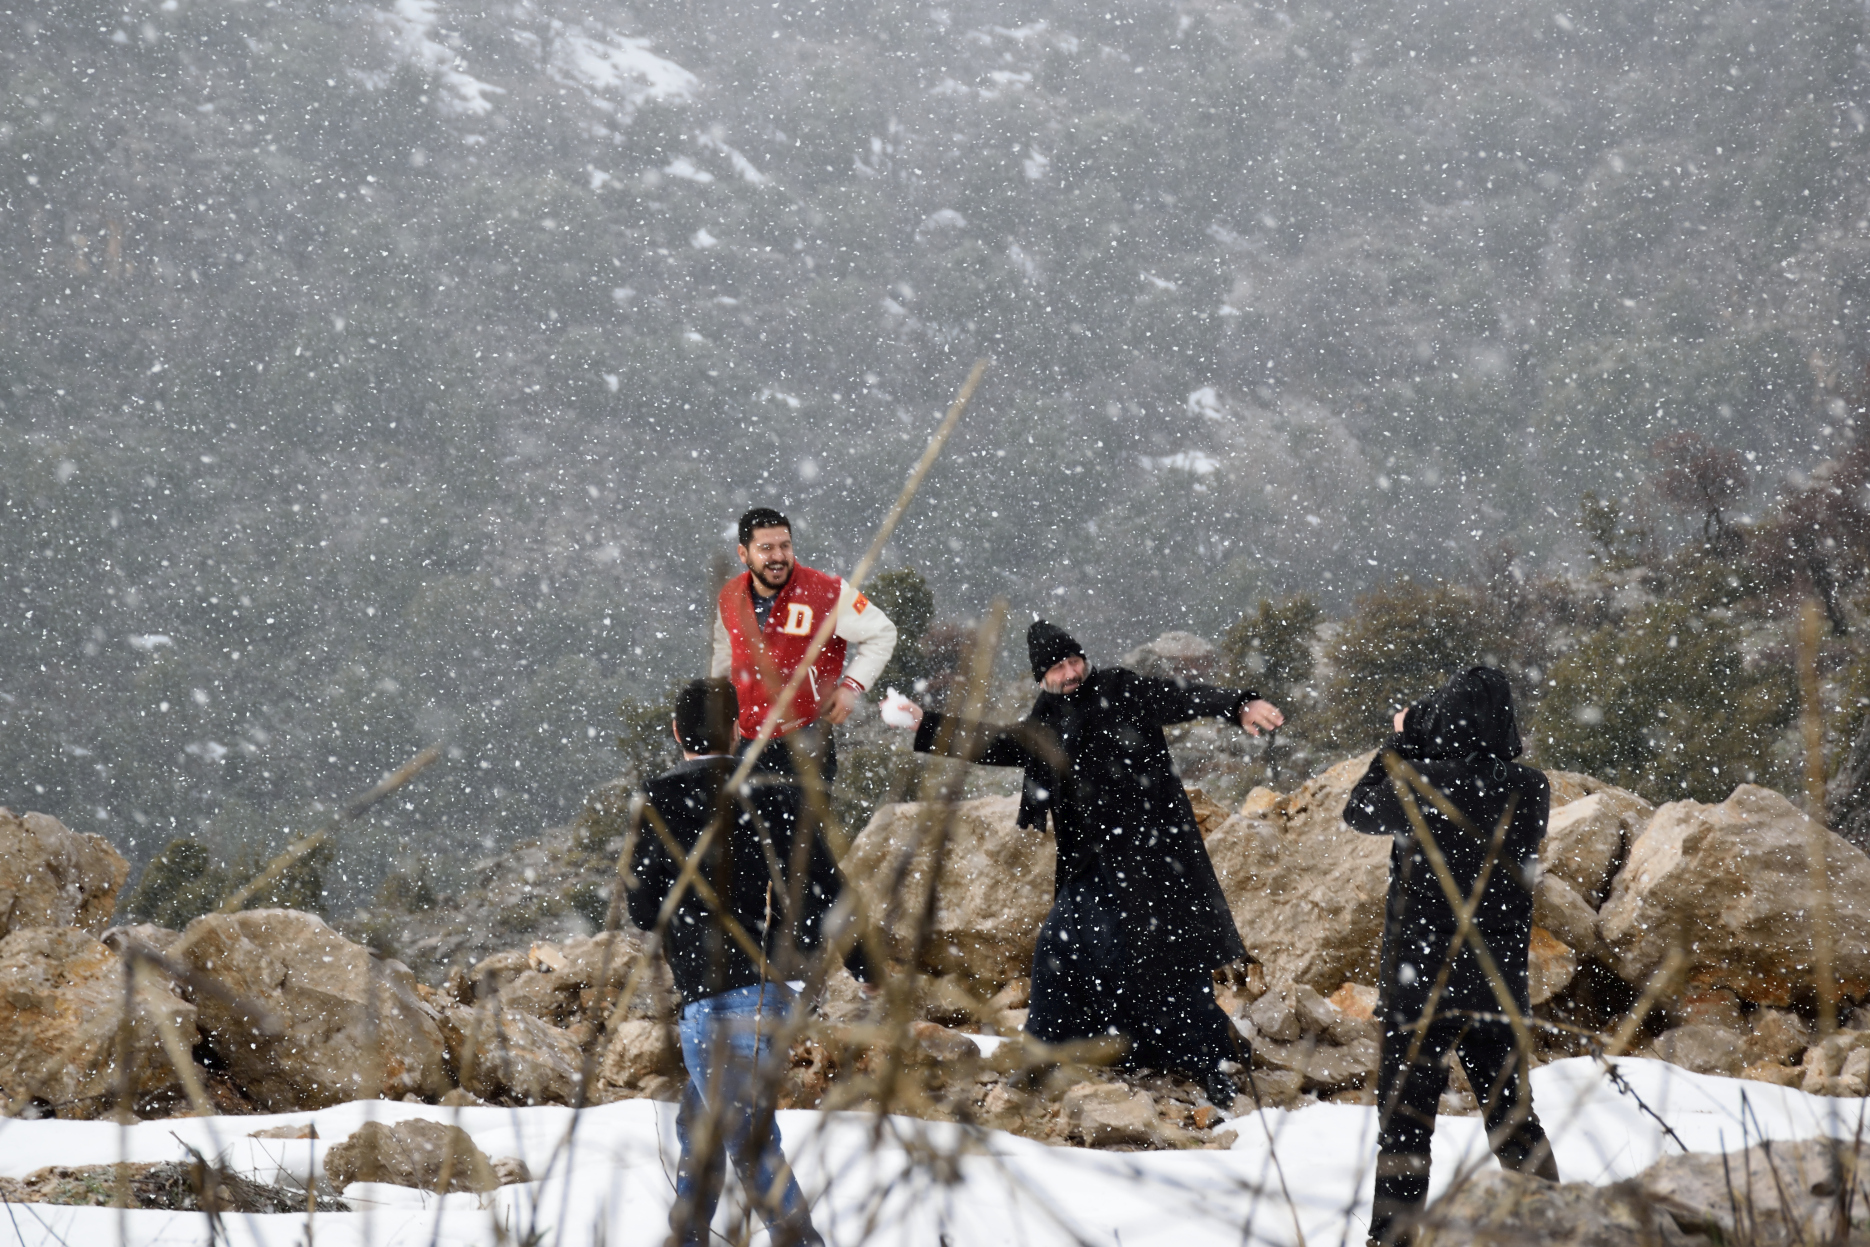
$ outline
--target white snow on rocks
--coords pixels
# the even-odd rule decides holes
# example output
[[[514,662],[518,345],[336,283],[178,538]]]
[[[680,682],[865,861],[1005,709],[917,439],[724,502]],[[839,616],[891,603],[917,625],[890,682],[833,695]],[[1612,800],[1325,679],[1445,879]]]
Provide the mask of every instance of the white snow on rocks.
[[[493,107],[488,94],[505,94],[505,90],[476,78],[466,72],[464,60],[453,50],[430,37],[439,25],[438,0],[398,0],[390,10],[378,10],[375,16],[393,47],[408,62],[433,75],[438,85],[438,107],[445,113],[464,116],[481,116],[491,112]]]
[[[614,35],[598,38],[572,27],[556,32],[546,68],[555,80],[584,88],[594,103],[608,111],[622,111],[627,115],[648,101],[677,102],[690,100],[701,85],[699,79],[681,66],[651,52],[649,39]]]
[[[942,1240],[981,1246],[1121,1241],[1127,1247],[1223,1244],[1357,1241],[1367,1226],[1377,1113],[1373,1107],[1320,1104],[1240,1116],[1232,1150],[1124,1153],[1053,1147],[1006,1134],[897,1117],[878,1125],[868,1114],[788,1111],[778,1115],[790,1155],[828,1242],[891,1247],[934,1247]],[[541,1179],[470,1197],[352,1188],[359,1211],[316,1215],[316,1241],[322,1245],[445,1243],[481,1247],[539,1230],[566,1247],[650,1247],[666,1238],[676,1149],[672,1104],[633,1099],[583,1111],[571,1151],[559,1151],[574,1113],[561,1107],[455,1109],[388,1101],[354,1102],[314,1113],[158,1120],[131,1126],[120,1141],[130,1162],[179,1160],[184,1141],[256,1180],[294,1184],[323,1169],[323,1154],[371,1118],[388,1122],[420,1117],[459,1124],[490,1157],[517,1156]],[[1768,1139],[1848,1138],[1866,1103],[1690,1072],[1658,1062],[1628,1058],[1618,1065],[1629,1086],[1695,1152],[1714,1152]],[[1536,1104],[1565,1181],[1607,1184],[1633,1176],[1676,1149],[1633,1097],[1620,1093],[1592,1060],[1582,1057],[1543,1067],[1532,1074]],[[25,1247],[115,1241],[121,1215],[126,1247],[203,1241],[202,1214],[22,1204],[5,1224]],[[46,1165],[108,1164],[119,1159],[119,1129],[109,1122],[13,1121],[0,1130],[0,1175],[19,1177]],[[1435,1196],[1473,1170],[1493,1168],[1478,1117],[1443,1117],[1433,1141]],[[232,1247],[294,1247],[308,1237],[304,1214],[224,1216]],[[257,1128],[315,1122],[318,1140],[251,1139]],[[929,1153],[953,1157],[952,1183],[931,1170]]]

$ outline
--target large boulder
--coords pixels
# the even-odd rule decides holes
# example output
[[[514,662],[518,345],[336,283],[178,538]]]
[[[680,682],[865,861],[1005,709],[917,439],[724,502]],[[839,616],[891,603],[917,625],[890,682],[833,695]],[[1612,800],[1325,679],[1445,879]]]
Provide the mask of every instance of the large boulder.
[[[1870,1188],[1850,1140],[1772,1141],[1735,1154],[1699,1153],[1666,1156],[1632,1180],[1603,1186],[1580,1183],[1555,1184],[1522,1174],[1491,1170],[1478,1172],[1428,1209],[1416,1241],[1426,1247],[1450,1247],[1454,1244],[1534,1242],[1562,1247],[1648,1247],[1652,1244],[1742,1242],[1764,1246],[1860,1241],[1852,1226],[1837,1224],[1840,1210],[1863,1206]]]
[[[1555,800],[1540,856],[1546,873],[1563,879],[1592,907],[1600,906],[1609,892],[1611,881],[1630,841],[1642,831],[1655,808],[1635,794],[1609,786],[1559,806]]]
[[[622,991],[644,955],[644,937],[635,931],[617,931],[566,940],[561,943],[537,942],[522,953],[517,950],[495,954],[478,963],[469,974],[473,998],[483,1002],[497,997],[501,1005],[531,1015],[555,1027],[568,1028],[584,1023],[600,1030],[615,1011]],[[674,985],[665,960],[656,957],[640,977],[637,992],[623,1016],[642,1018],[667,1018],[674,1014]]]
[[[1825,840],[1833,920],[1833,974],[1842,996],[1855,999],[1870,991],[1870,857],[1836,835],[1817,827],[1783,795],[1762,787],[1741,784],[1724,803],[1673,802],[1660,807],[1633,845],[1599,917],[1599,932],[1613,957],[1613,966],[1628,983],[1644,984],[1675,945],[1689,954],[1689,983],[1702,987],[1725,987],[1750,1002],[1783,1006],[1813,990],[1812,883],[1806,854],[1814,832]]]
[[[231,914],[209,914],[190,923],[172,954],[192,969],[223,984],[238,1001],[195,990],[203,1032],[238,1084],[268,1112],[312,1109],[361,1098],[439,1097],[450,1089],[445,1044],[435,1016],[419,997],[412,974],[399,962],[375,959],[368,948],[344,939],[314,915],[292,910],[264,909]],[[276,1025],[259,1027],[250,1009],[257,1005]]]
[[[955,809],[937,889],[935,909],[923,967],[931,973],[958,973],[968,979],[978,994],[990,995],[1012,980],[1028,975],[1037,934],[1054,897],[1055,851],[1049,839],[1034,829],[1017,827],[1018,798],[994,797],[961,802]],[[894,953],[906,954],[919,902],[926,894],[935,808],[921,803],[883,805],[856,839],[841,864]],[[889,896],[890,882],[913,848],[913,857],[898,897]]]
[[[18,930],[0,940],[0,1098],[21,1106],[36,1099],[48,1103],[59,1117],[98,1117],[113,1109],[121,1084],[117,1054],[126,983],[123,963],[114,951],[85,931],[63,927]],[[180,1079],[164,1048],[159,1017],[167,1020],[179,1049],[186,1054],[198,1041],[196,1009],[156,981],[146,981],[139,989],[131,1016],[129,1080],[133,1101],[176,1094]]]
[[[1389,840],[1356,832],[1341,820],[1351,789],[1367,768],[1371,754],[1338,763],[1279,802],[1263,798],[1251,805],[1258,817],[1239,813],[1213,832],[1205,841],[1237,926],[1250,953],[1265,965],[1269,982],[1304,984],[1322,993],[1335,992],[1346,980],[1375,985],[1388,874]]]
[[[17,815],[0,806],[0,936],[19,929],[41,927],[77,927],[95,936],[107,929],[129,869],[126,859],[100,836],[70,831],[54,817],[36,812]]]
[[[1601,959],[1604,955],[1601,942],[1597,933],[1597,914],[1583,898],[1561,877],[1547,874],[1541,878],[1535,893],[1533,921],[1536,928],[1542,928],[1580,955]]]
[[[340,1191],[357,1181],[386,1183],[430,1191],[488,1191],[501,1184],[487,1156],[460,1126],[419,1118],[388,1124],[369,1120],[353,1134],[326,1150],[323,1167],[334,1190]]]
[[[626,1098],[674,1099],[687,1076],[676,1026],[648,1019],[621,1022],[611,1036],[600,1067],[593,1099],[602,1102]]]
[[[517,1104],[574,1103],[583,1070],[583,1055],[573,1035],[532,1015],[511,1008],[483,1005],[477,1007],[457,1006],[444,1010],[439,1020],[451,1063],[461,1088],[485,1100]]]

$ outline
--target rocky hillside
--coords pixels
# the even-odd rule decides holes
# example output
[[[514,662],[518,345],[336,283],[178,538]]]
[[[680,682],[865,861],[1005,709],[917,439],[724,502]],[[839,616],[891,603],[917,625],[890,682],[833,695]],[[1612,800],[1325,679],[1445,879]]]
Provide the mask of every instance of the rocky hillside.
[[[145,967],[130,1022],[129,1086],[140,1114],[176,1113],[191,1104],[231,1112],[319,1107],[370,1094],[434,1102],[559,1103],[674,1094],[683,1078],[669,979],[637,930],[602,931],[618,810],[596,801],[578,829],[483,864],[484,891],[375,913],[367,947],[306,913],[275,908],[201,917],[179,932],[146,925],[107,929],[127,867],[108,845],[41,815],[0,815],[0,1084],[12,1112],[92,1118],[110,1111],[124,1075],[116,1065],[127,957]],[[1540,1062],[1597,1051],[1642,997],[1634,1051],[1687,1067],[1830,1095],[1864,1096],[1870,1080],[1870,960],[1870,857],[1810,822],[1777,792],[1744,784],[1722,803],[1673,802],[1660,807],[1583,775],[1552,773],[1554,808],[1535,905],[1532,988]],[[841,970],[793,1027],[784,1103],[836,1107],[874,1105],[1101,1147],[1190,1147],[1213,1143],[1220,1118],[1195,1086],[1150,1070],[1114,1075],[1089,1050],[1060,1065],[1022,1045],[1031,943],[1051,896],[1051,846],[1014,826],[1014,797],[966,801],[954,822],[923,965],[899,965],[882,995],[867,999]],[[1379,1039],[1372,1011],[1388,844],[1346,829],[1338,815],[1367,758],[1348,759],[1286,794],[1258,788],[1236,810],[1196,797],[1206,845],[1254,961],[1218,975],[1216,993],[1254,1050],[1253,1093],[1266,1103],[1370,1102]],[[882,880],[918,843],[922,806],[883,806],[845,858],[888,955],[904,951],[903,907],[890,907]],[[1816,1026],[1806,851],[1817,835],[1826,845],[1842,1030],[1823,1036]],[[1457,1075],[1444,1107],[1470,1113],[1474,1100]]]

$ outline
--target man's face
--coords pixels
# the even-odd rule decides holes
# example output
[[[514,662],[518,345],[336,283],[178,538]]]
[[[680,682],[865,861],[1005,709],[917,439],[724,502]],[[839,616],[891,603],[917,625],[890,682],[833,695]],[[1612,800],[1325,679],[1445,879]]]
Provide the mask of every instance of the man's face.
[[[1067,694],[1073,692],[1082,685],[1088,670],[1086,659],[1080,655],[1073,655],[1061,660],[1048,669],[1043,678],[1043,687],[1049,692],[1056,694]]]
[[[776,592],[785,586],[793,570],[794,560],[791,534],[788,527],[754,528],[749,544],[737,546],[738,556],[751,573],[756,585],[768,594]]]

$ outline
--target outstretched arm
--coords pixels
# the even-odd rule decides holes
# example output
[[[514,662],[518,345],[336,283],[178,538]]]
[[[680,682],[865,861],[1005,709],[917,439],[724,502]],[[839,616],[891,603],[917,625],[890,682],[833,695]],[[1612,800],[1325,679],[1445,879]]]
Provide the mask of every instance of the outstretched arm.
[[[1129,678],[1134,694],[1145,706],[1148,717],[1159,727],[1211,716],[1235,720],[1250,734],[1275,730],[1284,724],[1283,714],[1271,703],[1260,698],[1256,691],[1217,687],[1186,680],[1151,677],[1131,674]]]
[[[915,731],[914,745],[915,751],[962,757],[979,765],[1024,767],[1035,758],[1030,728],[1024,725],[1009,727],[984,724],[969,725],[936,712],[927,712],[906,697],[894,702],[908,721],[901,726]]]

